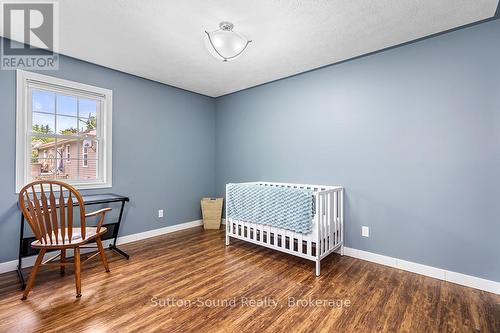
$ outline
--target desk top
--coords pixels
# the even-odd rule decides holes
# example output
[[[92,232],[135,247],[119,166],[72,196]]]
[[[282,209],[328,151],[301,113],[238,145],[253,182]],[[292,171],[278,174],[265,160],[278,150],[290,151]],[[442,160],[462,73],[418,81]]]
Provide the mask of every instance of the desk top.
[[[96,194],[82,195],[82,199],[83,199],[85,205],[102,204],[106,203],[119,202],[126,202],[130,201],[129,197],[124,196],[112,193],[108,193],[104,194]],[[78,207],[78,203],[75,197],[72,197],[73,205]],[[55,207],[59,207],[58,203]]]
[[[109,193],[105,194],[100,194],[82,195],[83,200],[85,204],[93,204],[108,203],[113,202],[130,201],[129,197],[124,196],[112,193]]]

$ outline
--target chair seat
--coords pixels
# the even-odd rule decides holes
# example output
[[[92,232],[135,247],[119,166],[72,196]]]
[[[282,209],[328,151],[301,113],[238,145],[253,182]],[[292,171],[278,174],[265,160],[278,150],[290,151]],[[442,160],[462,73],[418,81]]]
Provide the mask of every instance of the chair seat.
[[[32,248],[69,248],[77,246],[84,244],[100,235],[104,234],[108,230],[104,227],[101,227],[98,233],[96,227],[85,227],[85,240],[82,236],[80,227],[74,227],[72,232],[71,243],[69,240],[66,229],[66,234],[63,241],[62,236],[61,229],[58,229],[57,235],[58,235],[56,243],[55,233],[52,231],[52,243],[48,233],[46,236],[47,243],[36,240],[31,243]]]

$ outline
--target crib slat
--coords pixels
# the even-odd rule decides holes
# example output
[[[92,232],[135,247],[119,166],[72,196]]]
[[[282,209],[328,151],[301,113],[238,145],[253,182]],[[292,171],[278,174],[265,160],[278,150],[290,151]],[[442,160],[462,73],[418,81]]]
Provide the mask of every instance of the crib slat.
[[[322,226],[323,230],[322,237],[322,250],[321,254],[325,253],[327,249],[326,248],[326,240],[327,236],[326,223],[326,216],[325,212],[326,208],[326,199],[324,194],[321,194],[322,206],[322,216],[321,214],[322,222]]]
[[[328,241],[329,235],[329,230],[328,211],[328,198],[327,194],[325,194],[323,195],[324,203],[324,213],[323,217],[324,221],[324,228],[325,232],[324,241],[325,247],[324,251],[327,252],[329,249],[329,239]]]
[[[321,254],[321,246],[323,235],[322,221],[321,220],[322,212],[321,197],[319,193],[317,196],[317,212],[316,216],[318,228],[318,238],[316,246],[316,255],[318,258]]]
[[[328,249],[329,251],[332,247],[332,233],[331,206],[331,195],[332,194],[328,193],[326,195],[326,206],[327,204],[326,213],[326,219],[328,235],[327,240],[328,245]]]
[[[303,253],[303,235],[300,233],[299,233],[297,238],[298,246],[298,252]]]
[[[270,229],[270,241],[271,245],[278,247],[277,236],[275,232],[275,228],[273,227],[272,227]]]
[[[330,243],[331,237],[330,219],[330,215],[328,211],[330,208],[330,202],[328,193],[324,195],[325,199],[325,221],[326,237],[325,235],[326,251],[330,251],[331,246]]]
[[[335,212],[334,214],[335,206],[335,192],[332,192],[330,195],[330,207],[329,211],[330,215],[331,231],[331,246],[334,247],[335,247],[336,243],[336,239],[335,236],[336,232],[335,217]]]
[[[272,232],[274,235],[274,245],[279,247],[282,248],[282,243],[283,245],[282,238],[280,237],[280,233],[278,229],[274,227],[273,228]]]
[[[324,234],[323,225],[323,205],[322,198],[320,194],[318,194],[318,201],[319,203],[318,208],[319,206],[318,215],[319,227],[320,233],[318,250],[320,256],[322,253],[322,246]]]

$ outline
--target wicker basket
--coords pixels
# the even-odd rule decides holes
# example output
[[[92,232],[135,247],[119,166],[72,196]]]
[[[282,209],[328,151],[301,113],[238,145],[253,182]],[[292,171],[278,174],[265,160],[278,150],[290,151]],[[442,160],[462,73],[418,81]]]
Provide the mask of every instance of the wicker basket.
[[[222,214],[223,198],[202,198],[201,203],[202,212],[204,229],[219,229],[220,227]]]

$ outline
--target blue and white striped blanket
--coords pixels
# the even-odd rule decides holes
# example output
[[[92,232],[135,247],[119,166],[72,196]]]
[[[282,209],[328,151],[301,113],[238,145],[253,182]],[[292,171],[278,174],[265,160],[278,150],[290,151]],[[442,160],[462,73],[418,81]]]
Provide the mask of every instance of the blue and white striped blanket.
[[[240,221],[256,223],[268,225],[306,234],[312,232],[313,204],[312,190],[251,184],[227,184],[227,193],[228,217]]]

